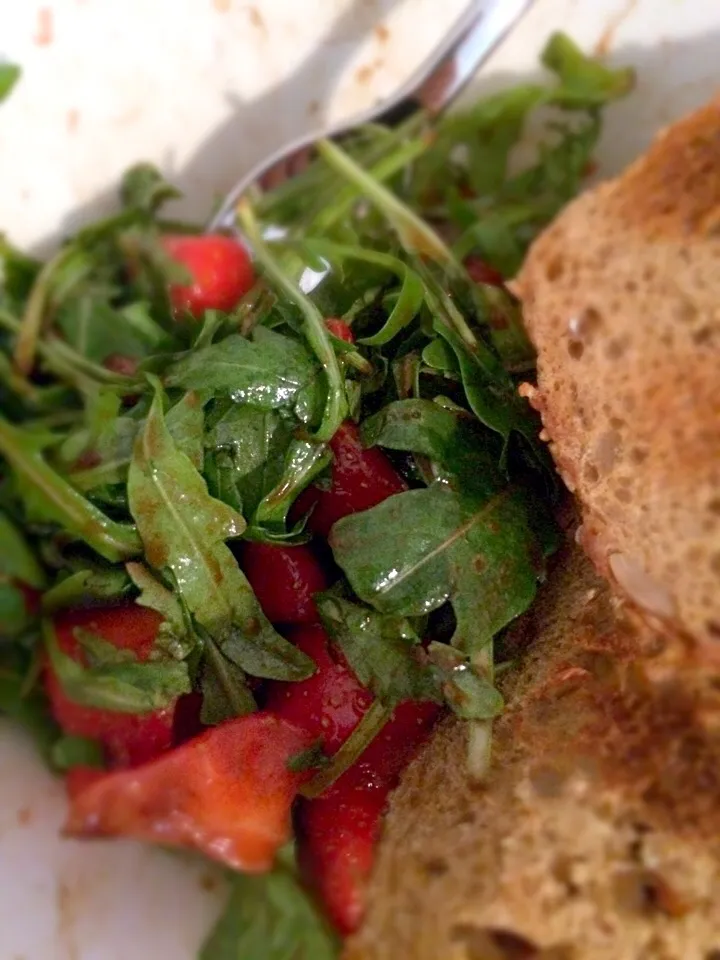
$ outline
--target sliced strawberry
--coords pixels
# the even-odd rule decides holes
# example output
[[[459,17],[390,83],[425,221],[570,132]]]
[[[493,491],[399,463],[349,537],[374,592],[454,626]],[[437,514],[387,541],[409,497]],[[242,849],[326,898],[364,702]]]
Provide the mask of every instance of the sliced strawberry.
[[[419,747],[428,737],[441,710],[436,704],[407,702],[398,706],[390,720],[357,761],[321,796],[312,800],[300,799],[296,819],[299,843],[299,857],[302,873],[309,885],[316,890],[338,931],[345,936],[357,929],[363,913],[366,889],[374,859],[375,851],[390,793],[397,785],[401,773]]]
[[[351,421],[344,421],[330,442],[334,458],[331,469],[331,483],[328,491],[311,486],[300,495],[293,508],[292,517],[299,517],[312,509],[308,521],[308,529],[321,536],[327,537],[334,523],[346,516],[375,506],[393,494],[399,493],[407,489],[407,485],[381,450],[376,447],[366,448],[361,443],[358,427]]]
[[[261,872],[270,868],[277,850],[291,836],[290,809],[305,774],[291,772],[288,762],[312,743],[308,734],[292,724],[264,712],[236,718],[211,729],[140,768],[106,774],[82,787],[73,795],[65,833],[78,837],[124,836],[165,845],[192,848],[232,868],[249,872]]]
[[[319,618],[312,595],[325,589],[329,585],[323,568],[309,545],[292,545],[288,546],[247,541],[242,546],[240,557],[241,564],[251,586],[265,614],[272,623],[305,623],[315,621]]]
[[[268,685],[266,706],[281,717],[307,730],[314,739],[322,741],[323,748],[330,754],[335,752],[355,728],[373,700],[372,694],[361,685],[339,652],[332,650],[328,635],[322,626],[317,624],[294,628],[287,636],[301,650],[314,660],[318,669],[310,678],[299,682],[274,682]]]

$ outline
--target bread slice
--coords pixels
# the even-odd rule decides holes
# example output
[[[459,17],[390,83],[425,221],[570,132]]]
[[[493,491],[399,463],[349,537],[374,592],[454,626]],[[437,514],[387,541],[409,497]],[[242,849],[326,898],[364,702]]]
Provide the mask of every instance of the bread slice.
[[[599,569],[646,611],[687,634],[695,654],[720,667],[720,97],[662,133],[647,153],[618,178],[589,191],[570,205],[534,244],[516,283],[528,328],[538,352],[538,390],[526,389],[540,412],[555,460],[568,487],[578,496],[584,518],[580,538]]]
[[[493,765],[486,786],[473,786],[465,776],[465,727],[448,721],[409,770],[393,797],[371,889],[366,923],[347,946],[346,960],[718,960],[720,956],[720,735],[705,726],[694,697],[675,673],[649,683],[645,660],[635,656],[646,643],[622,602],[612,599],[577,546],[567,551],[526,625],[537,639],[507,689],[508,710],[496,724]]]

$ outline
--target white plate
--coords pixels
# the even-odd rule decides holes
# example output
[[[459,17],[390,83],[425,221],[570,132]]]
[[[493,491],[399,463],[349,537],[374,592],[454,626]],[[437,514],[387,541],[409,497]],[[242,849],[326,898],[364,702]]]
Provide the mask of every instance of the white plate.
[[[97,215],[110,205],[119,173],[138,158],[159,163],[188,193],[184,212],[201,217],[241,170],[287,136],[306,130],[313,114],[346,115],[388,92],[420,62],[444,28],[463,9],[464,0],[260,0],[254,5],[234,0],[49,0],[42,3],[0,0],[0,53],[25,65],[25,76],[10,100],[0,110],[0,224],[15,242],[43,246],[80,219]],[[7,726],[0,726],[0,960],[192,960],[222,898],[219,880],[210,868],[129,843],[79,844],[57,838],[63,814],[63,789],[39,765],[23,737]],[[535,7],[485,69],[475,86],[484,91],[537,73],[537,55],[549,32],[562,27],[586,48],[605,52],[612,61],[637,67],[638,88],[628,100],[609,109],[599,156],[601,174],[615,171],[645,147],[656,129],[710,97],[720,86],[720,5],[702,0],[537,0]]]

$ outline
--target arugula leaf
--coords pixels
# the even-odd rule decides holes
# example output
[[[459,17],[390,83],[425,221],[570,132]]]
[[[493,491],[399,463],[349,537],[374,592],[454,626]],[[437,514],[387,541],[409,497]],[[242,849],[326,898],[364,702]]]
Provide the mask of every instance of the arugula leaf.
[[[103,751],[101,745],[96,741],[83,737],[65,735],[58,738],[52,745],[50,756],[52,766],[59,772],[65,772],[76,766],[90,767],[100,769],[104,767]]]
[[[68,298],[55,313],[55,322],[67,343],[83,356],[97,363],[102,363],[114,354],[132,359],[144,357],[154,344],[148,342],[128,320],[127,315],[121,310],[114,309],[96,297],[87,295]]]
[[[487,433],[475,419],[463,412],[454,412],[432,401],[420,399],[406,399],[387,404],[379,413],[366,419],[361,428],[361,439],[368,446],[379,445],[390,449],[408,451],[428,457],[441,469],[437,475],[452,480],[454,489],[473,490],[488,495],[501,489],[506,483],[497,466],[497,444],[493,435]]]
[[[127,559],[141,552],[141,544],[134,527],[110,519],[75,490],[48,465],[40,453],[43,439],[16,428],[0,416],[0,454],[5,457],[14,474],[18,492],[24,500],[29,518],[56,523],[68,533],[85,542],[100,555],[113,563]]]
[[[483,675],[483,663],[477,663],[446,644],[434,642],[429,645],[428,654],[437,671],[438,678],[446,701],[455,714],[462,719],[475,721],[490,720],[501,713],[504,707],[503,697],[487,676]],[[488,657],[488,666],[492,666]]]
[[[10,63],[2,63],[0,66],[0,102],[8,96],[19,79],[21,71],[19,67]]]
[[[356,186],[363,196],[380,211],[395,233],[403,247],[408,253],[426,258],[446,267],[452,263],[452,254],[445,243],[430,225],[409,208],[402,200],[387,187],[375,179],[336,143],[328,140],[320,140],[317,145],[318,152],[330,167]]]
[[[382,328],[372,335],[361,338],[359,342],[367,346],[380,346],[389,342],[415,318],[424,300],[424,293],[422,281],[414,271],[396,257],[379,252],[318,239],[312,238],[304,241],[304,247],[333,261],[342,261],[346,259],[355,259],[385,268],[395,274],[401,282],[396,301]]]
[[[279,864],[269,873],[257,876],[237,874],[233,878],[233,884],[227,907],[201,950],[199,960],[339,960],[341,946],[337,935],[332,932],[293,872]]]
[[[0,575],[5,577],[39,589],[45,585],[45,574],[22,534],[6,514],[0,510],[0,543],[2,547],[0,554]]]
[[[344,389],[344,377],[321,313],[317,307],[294,280],[288,275],[267,246],[248,198],[243,196],[237,206],[237,214],[253,247],[256,258],[271,281],[299,311],[303,321],[303,334],[323,369],[325,383],[322,418],[314,436],[315,442],[322,443],[329,441],[334,435],[347,413],[347,400]],[[299,418],[303,419],[301,412],[297,411]]]
[[[145,421],[139,415],[141,411],[136,409],[129,414],[116,417],[106,425],[93,442],[85,433],[79,440],[82,450],[90,445],[90,454],[101,461],[95,466],[71,472],[69,476],[74,486],[83,491],[94,491],[101,485],[125,482],[135,441]],[[195,467],[202,470],[204,453],[203,447],[204,413],[201,397],[194,391],[189,391],[169,409],[166,415],[166,425],[171,436],[181,450],[188,456]]]
[[[217,343],[186,353],[171,363],[164,375],[165,387],[178,387],[188,390],[206,390],[217,396],[229,396],[236,404],[246,403],[263,410],[291,409],[302,422],[309,422],[316,410],[320,396],[319,368],[301,342],[262,327],[255,330],[251,340],[234,333]]]
[[[103,387],[98,387],[95,391],[85,396],[85,417],[89,434],[94,439],[104,431],[120,414],[122,400],[113,390]]]
[[[527,497],[509,487],[497,467],[493,449],[479,424],[465,413],[453,412],[427,400],[406,400],[390,404],[363,424],[363,441],[409,451],[431,458],[437,480],[424,490],[411,491],[392,498],[369,511],[339,522],[331,531],[331,547],[359,597],[384,613],[399,616],[421,615],[451,600],[456,622],[452,648],[436,643],[430,644],[431,677],[450,707],[465,720],[489,720],[503,710],[503,700],[492,682],[492,636],[525,609],[534,597],[544,543],[544,529],[536,533]],[[374,541],[382,529],[382,545]]]
[[[536,592],[540,552],[533,535],[523,496],[509,488],[483,494],[479,484],[472,492],[457,492],[440,479],[426,489],[412,490],[390,498],[374,508],[338,521],[331,531],[330,542],[335,558],[359,598],[384,613],[400,616],[420,616],[440,607],[447,599],[452,602],[457,624],[452,644],[471,655],[490,642],[492,636],[528,607]]]
[[[191,390],[185,393],[183,397],[171,406],[166,415],[166,424],[168,432],[180,451],[188,457],[194,467],[201,472],[203,468],[204,446],[204,426],[205,418],[201,396],[196,392]]]
[[[80,705],[125,713],[138,714],[148,713],[169,706],[177,696],[191,691],[187,664],[173,660],[141,662],[127,658],[128,651],[121,651],[97,637],[90,635],[85,631],[77,631],[79,640],[94,665],[85,667],[64,653],[59,647],[51,620],[44,620],[43,627],[45,646],[53,669],[67,697]]]
[[[567,107],[590,107],[602,105],[611,100],[625,96],[633,88],[635,77],[634,72],[631,68],[611,69],[598,60],[586,56],[566,34],[558,32],[550,37],[541,56],[541,62],[548,68],[557,74],[562,86],[554,95],[555,101]]]
[[[128,478],[128,494],[130,509],[143,542],[147,562],[159,572],[170,571],[183,602],[196,620],[217,643],[224,655],[249,673],[267,678],[289,680],[303,679],[313,672],[314,662],[277,633],[270,625],[225,541],[240,536],[246,527],[243,517],[225,504],[211,497],[202,476],[172,440],[164,420],[161,390],[157,390],[149,415],[136,442]]]
[[[452,248],[460,259],[473,252],[506,276],[514,276],[521,264],[530,243],[540,231],[580,189],[591,163],[601,130],[600,118],[596,115],[591,115],[581,123],[559,130],[560,136],[552,143],[539,145],[537,161],[506,180],[498,190],[489,208],[486,199],[456,201],[448,207],[453,219],[464,229]]]
[[[159,208],[169,200],[180,198],[182,194],[173,186],[167,182],[157,168],[149,163],[138,163],[127,170],[122,180],[120,188],[120,195],[123,206],[150,215],[155,214]]]
[[[511,380],[504,374],[500,377],[495,365],[495,359],[488,348],[471,350],[453,330],[438,324],[435,329],[455,353],[466,397],[471,409],[482,423],[498,432],[505,441],[499,463],[504,467],[507,454],[508,442],[513,431],[521,435],[537,460],[545,469],[553,469],[548,463],[549,456],[545,447],[538,439],[538,429],[535,415],[525,400],[519,396]]]
[[[89,491],[104,484],[122,483],[126,478],[127,470],[131,458],[133,444],[142,423],[134,410],[132,413],[119,416],[105,426],[88,449],[92,439],[86,430],[78,439],[77,444],[82,451],[87,451],[89,456],[85,458],[79,457],[80,461],[89,460],[94,465],[87,467],[83,466],[70,472],[69,477],[74,487],[82,491]],[[69,453],[65,448],[62,452],[64,461],[77,460],[75,448]]]
[[[208,486],[208,491],[212,497],[224,503],[240,514],[244,512],[244,506],[238,483],[236,463],[230,450],[219,449],[206,454],[204,476]]]
[[[342,598],[327,594],[315,597],[318,611],[329,634],[342,650],[358,680],[386,705],[394,705],[405,700],[429,700],[442,701],[442,694],[436,677],[419,644],[419,639],[406,618],[379,614],[372,609]]]
[[[299,439],[292,441],[286,453],[283,473],[277,484],[263,499],[258,506],[255,516],[255,524],[284,528],[289,509],[301,491],[331,463],[332,456],[327,444]]]
[[[4,578],[4,576],[0,574],[0,643],[9,638],[16,638],[26,630],[32,623],[34,619],[28,610],[25,595],[20,585]]]
[[[142,563],[132,562],[126,564],[126,571],[135,586],[140,592],[136,602],[141,605],[154,610],[163,617],[155,643],[156,647],[178,660],[185,659],[195,646],[197,641],[188,618],[178,597],[150,573]]]
[[[477,102],[465,110],[449,114],[439,124],[434,144],[415,164],[410,184],[411,195],[415,203],[422,206],[446,184],[453,186],[463,184],[479,196],[492,194],[502,186],[507,173],[510,152],[519,140],[525,120],[531,111],[546,98],[546,91],[542,86],[533,84],[519,84],[509,89],[499,91]]]
[[[32,688],[28,680],[33,665],[28,652],[16,646],[0,648],[0,712],[21,726],[32,738],[38,750],[44,759],[49,761],[52,746],[59,735],[59,730],[50,713],[46,697]]]
[[[294,423],[276,411],[268,411],[242,404],[229,403],[212,420],[206,433],[205,447],[228,453],[229,459],[216,456],[214,481],[220,499],[235,496],[245,516],[252,517],[263,497],[273,489],[282,477],[285,467],[285,458],[292,439]],[[225,490],[225,497],[219,492]]]
[[[444,340],[438,336],[429,342],[424,348],[422,352],[422,359],[425,364],[434,369],[442,371],[443,373],[456,374],[459,372],[458,363],[454,352]]]
[[[340,747],[326,763],[322,764],[310,781],[303,784],[300,789],[300,794],[309,799],[317,798],[327,791],[346,771],[352,767],[393,716],[394,708],[386,705],[376,698],[369,706],[358,723]]]
[[[58,305],[64,297],[77,292],[78,288],[87,283],[95,265],[88,251],[77,240],[65,245],[41,267],[25,303],[14,346],[13,357],[16,367],[24,376],[28,376],[33,369],[37,352],[42,344],[42,338],[50,307]],[[94,278],[93,283],[103,282],[103,295],[107,299],[112,293],[106,282],[108,271],[98,264],[102,280]]]
[[[599,107],[628,93],[634,81],[633,70],[614,70],[583,54],[565,34],[552,35],[542,56],[542,63],[557,74],[557,83],[517,85],[484,98],[466,110],[448,113],[437,125],[431,145],[414,162],[411,174],[398,186],[417,209],[434,220],[450,220],[464,231],[452,249],[460,259],[474,251],[506,276],[514,276],[531,241],[567,201],[578,192],[600,132]],[[549,135],[541,139],[536,157],[524,164],[520,174],[511,173],[511,154],[523,141],[525,126],[535,109],[553,105],[576,115],[568,120],[563,117],[544,124]]]
[[[96,566],[78,570],[60,579],[42,595],[42,608],[45,613],[52,613],[60,609],[76,606],[82,606],[94,601],[117,600],[126,596],[132,585],[122,568]]]
[[[210,637],[205,637],[205,655],[201,669],[200,684],[202,695],[202,703],[200,717],[201,722],[208,725],[213,725],[238,716],[243,716],[256,710],[256,703],[247,682],[245,671],[226,657]]]

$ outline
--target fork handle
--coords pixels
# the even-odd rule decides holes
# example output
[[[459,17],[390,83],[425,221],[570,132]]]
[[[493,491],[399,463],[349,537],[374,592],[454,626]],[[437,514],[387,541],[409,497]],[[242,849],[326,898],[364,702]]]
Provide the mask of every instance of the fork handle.
[[[436,48],[377,119],[381,123],[394,126],[406,119],[419,109],[424,109],[432,115],[440,113],[455,100],[475,74],[479,67],[505,37],[523,13],[529,8],[534,0],[474,0],[444,40],[440,48]]]
[[[246,173],[228,193],[206,228],[210,231],[235,226],[235,206],[250,184],[259,181],[277,166],[290,163],[292,157],[306,155],[320,137],[333,138],[367,122],[378,122],[393,126],[422,108],[434,116],[447,107],[468,83],[484,60],[507,34],[519,18],[532,4],[533,0],[472,0],[465,12],[412,77],[387,102],[380,112],[373,106],[328,130],[307,134],[292,143],[283,146]]]

